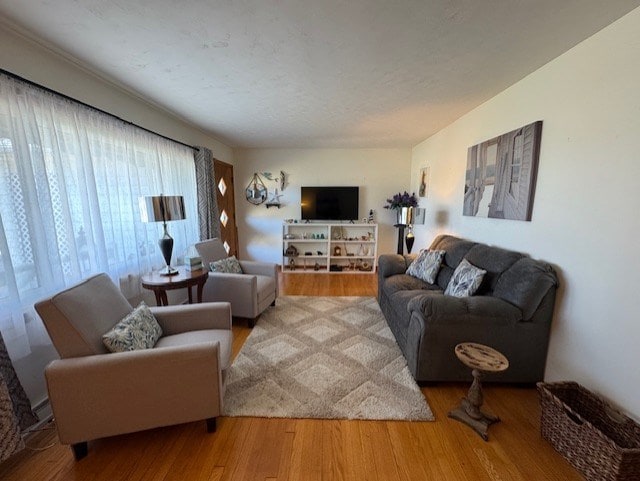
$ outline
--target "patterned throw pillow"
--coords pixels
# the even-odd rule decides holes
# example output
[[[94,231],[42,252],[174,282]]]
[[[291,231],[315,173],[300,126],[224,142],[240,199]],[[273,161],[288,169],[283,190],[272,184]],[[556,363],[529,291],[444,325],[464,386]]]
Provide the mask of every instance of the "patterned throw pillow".
[[[440,250],[430,250],[424,249],[420,253],[409,266],[406,272],[407,274],[422,280],[433,285],[434,283],[446,251]]]
[[[121,352],[152,348],[162,335],[162,329],[146,304],[142,301],[138,307],[137,307],[102,337],[103,342],[109,351],[114,352]]]
[[[458,297],[467,297],[473,295],[479,287],[482,281],[486,271],[475,266],[470,263],[465,259],[463,259],[455,270],[443,294]]]
[[[211,262],[209,266],[211,272],[228,273],[233,273],[242,274],[243,272],[238,260],[235,256],[231,256],[217,261]]]

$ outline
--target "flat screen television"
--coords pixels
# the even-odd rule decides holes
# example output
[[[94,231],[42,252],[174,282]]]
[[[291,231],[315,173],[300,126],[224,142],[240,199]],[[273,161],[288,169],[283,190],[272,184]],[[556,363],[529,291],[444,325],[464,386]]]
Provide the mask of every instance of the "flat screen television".
[[[339,221],[352,221],[359,219],[359,187],[344,187],[340,186],[332,187],[303,187],[301,189],[301,220],[308,220]]]

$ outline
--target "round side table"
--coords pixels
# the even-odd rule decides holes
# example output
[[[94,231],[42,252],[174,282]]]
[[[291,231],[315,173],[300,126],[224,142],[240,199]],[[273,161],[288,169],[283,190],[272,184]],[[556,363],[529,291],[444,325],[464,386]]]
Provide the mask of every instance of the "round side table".
[[[172,290],[186,288],[188,293],[188,300],[189,304],[193,303],[192,290],[193,285],[197,287],[197,303],[202,302],[202,294],[204,285],[208,277],[208,271],[204,269],[193,271],[189,271],[183,266],[178,266],[178,274],[171,276],[165,276],[155,272],[142,276],[142,287],[153,291],[156,298],[156,304],[159,306],[168,306],[167,290]]]
[[[497,416],[490,415],[482,412],[483,397],[481,380],[485,373],[495,373],[505,371],[509,366],[509,362],[504,355],[492,348],[481,344],[467,342],[456,345],[455,353],[459,360],[468,367],[472,369],[473,381],[466,397],[462,399],[460,405],[450,412],[448,416],[470,426],[486,441],[488,440],[488,426],[500,420]]]

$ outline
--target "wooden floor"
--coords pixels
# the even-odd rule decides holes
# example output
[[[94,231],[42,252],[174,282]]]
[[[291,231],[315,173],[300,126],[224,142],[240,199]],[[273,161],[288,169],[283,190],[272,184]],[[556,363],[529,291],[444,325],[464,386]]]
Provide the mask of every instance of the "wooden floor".
[[[502,421],[490,428],[489,441],[485,442],[469,428],[447,417],[447,413],[466,394],[467,384],[446,384],[426,386],[422,390],[436,417],[436,422],[397,422],[271,419],[249,418],[219,418],[217,433],[207,435],[204,421],[93,441],[89,443],[89,456],[76,464],[68,447],[59,445],[53,430],[33,435],[26,442],[33,447],[53,446],[42,451],[26,450],[0,465],[0,481],[98,480],[102,481],[219,480],[378,480],[382,481],[405,480],[531,481],[544,480],[570,481],[583,479],[569,465],[539,434],[539,403],[535,388],[486,385],[485,390],[485,408],[501,417]],[[376,295],[375,275],[341,274],[282,274],[280,295]],[[238,351],[250,332],[244,321],[234,327],[235,340],[234,353]]]

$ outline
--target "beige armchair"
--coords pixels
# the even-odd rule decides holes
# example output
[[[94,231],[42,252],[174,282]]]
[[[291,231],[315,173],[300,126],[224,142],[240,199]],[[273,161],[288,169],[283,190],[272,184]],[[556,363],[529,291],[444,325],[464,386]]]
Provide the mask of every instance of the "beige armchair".
[[[215,420],[222,410],[224,372],[231,363],[232,338],[230,305],[226,303],[210,303],[150,308],[164,332],[154,348],[111,354],[102,343],[102,336],[134,309],[106,274],[99,274],[36,304],[36,308],[61,358],[50,363],[45,370],[48,391],[60,442],[72,446],[76,460],[87,455],[88,441],[109,436],[206,419],[208,432],[215,431]]]
[[[239,260],[243,274],[210,272],[207,282],[203,289],[203,301],[225,301],[230,302],[233,317],[248,318],[249,326],[253,327],[256,318],[268,307],[275,304],[278,292],[277,264],[264,262]],[[207,269],[211,262],[229,257],[219,238],[213,238],[195,244],[196,249]]]

